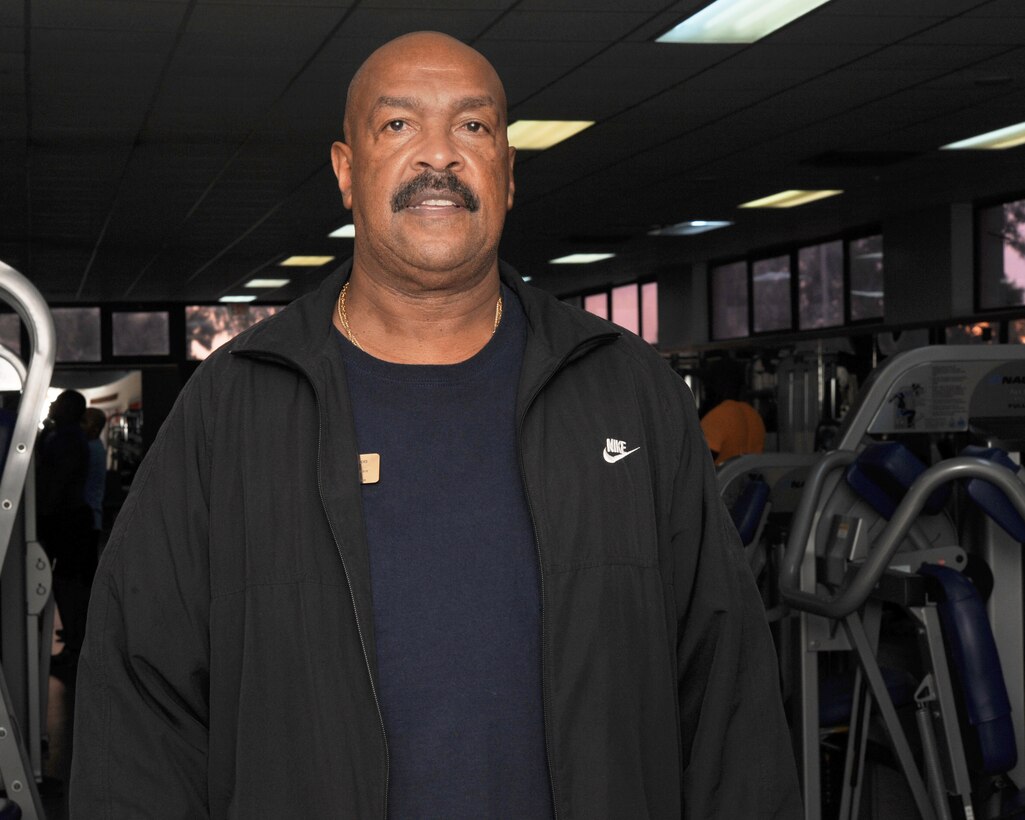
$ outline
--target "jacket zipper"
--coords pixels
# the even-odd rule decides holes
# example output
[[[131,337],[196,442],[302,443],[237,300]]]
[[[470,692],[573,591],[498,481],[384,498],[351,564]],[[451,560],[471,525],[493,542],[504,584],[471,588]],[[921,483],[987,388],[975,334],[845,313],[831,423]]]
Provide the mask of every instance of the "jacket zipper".
[[[539,534],[523,459],[522,445],[518,445],[518,452],[521,480],[533,531],[538,564],[541,605],[542,706],[546,758],[552,802],[553,820],[559,819],[556,783],[553,771],[549,725],[549,694],[550,688],[547,677],[547,625],[546,616],[544,571]],[[581,354],[590,347],[618,338],[619,333],[593,338],[579,344],[565,355],[539,384],[526,402],[518,424],[519,441],[522,442],[523,430],[527,414],[539,394],[562,368],[577,354]]]
[[[320,397],[314,382],[307,376],[314,390],[318,403],[318,438],[317,471],[318,494],[329,523],[333,541],[345,575],[362,652],[381,731],[385,759],[384,764],[385,783],[384,790],[383,820],[387,820],[390,777],[390,757],[387,738],[383,716],[371,667],[351,580],[327,507],[324,497],[321,475],[321,447],[323,431],[319,413]]]
[[[322,401],[316,382],[302,366],[290,359],[273,353],[259,354],[283,363],[302,374],[313,389],[318,409],[318,439],[316,472],[319,497],[328,522],[332,537],[345,577],[352,604],[357,631],[380,727],[385,756],[384,769],[385,778],[383,820],[387,820],[390,778],[390,757],[386,731],[375,681],[372,672],[361,622],[351,580],[324,496],[321,471],[321,458],[323,435],[323,424],[320,416]]]

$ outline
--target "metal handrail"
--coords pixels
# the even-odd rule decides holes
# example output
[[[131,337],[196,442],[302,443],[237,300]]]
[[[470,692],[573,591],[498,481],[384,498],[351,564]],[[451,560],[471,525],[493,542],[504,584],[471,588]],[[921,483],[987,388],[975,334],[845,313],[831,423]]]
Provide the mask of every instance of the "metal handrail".
[[[979,458],[959,457],[941,462],[929,468],[917,478],[898,506],[867,557],[844,588],[828,599],[799,589],[799,573],[810,535],[815,506],[826,473],[852,462],[856,454],[849,451],[836,451],[825,456],[812,472],[794,520],[794,524],[780,573],[780,589],[782,597],[795,608],[834,619],[840,619],[861,608],[879,581],[930,496],[940,485],[957,479],[980,478],[992,483],[1005,494],[1019,514],[1025,519],[1025,485],[1007,468]]]
[[[3,564],[17,517],[38,431],[40,415],[45,406],[47,390],[50,386],[56,352],[56,340],[52,316],[44,299],[32,283],[18,271],[0,261],[0,298],[12,306],[19,315],[28,332],[30,344],[30,354],[19,407],[0,483],[0,567]]]

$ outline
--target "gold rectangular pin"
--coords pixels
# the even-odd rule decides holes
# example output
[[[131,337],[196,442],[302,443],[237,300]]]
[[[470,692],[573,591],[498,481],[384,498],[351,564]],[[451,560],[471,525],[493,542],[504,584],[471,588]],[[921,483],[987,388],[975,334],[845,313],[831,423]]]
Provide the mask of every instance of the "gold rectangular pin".
[[[360,462],[361,478],[362,484],[371,484],[378,483],[380,478],[380,455],[377,453],[359,454]]]

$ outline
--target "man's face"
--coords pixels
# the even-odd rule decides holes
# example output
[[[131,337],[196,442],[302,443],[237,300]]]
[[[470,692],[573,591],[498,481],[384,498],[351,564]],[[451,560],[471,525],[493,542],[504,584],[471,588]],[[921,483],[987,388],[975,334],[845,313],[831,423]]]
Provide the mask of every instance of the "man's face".
[[[443,38],[422,37],[390,44],[367,63],[351,95],[346,119],[348,144],[336,143],[332,148],[332,157],[345,205],[354,211],[357,261],[398,274],[414,275],[422,285],[441,284],[449,272],[475,270],[494,264],[505,215],[513,200],[512,168],[514,151],[507,145],[504,92],[491,67],[478,55]]]

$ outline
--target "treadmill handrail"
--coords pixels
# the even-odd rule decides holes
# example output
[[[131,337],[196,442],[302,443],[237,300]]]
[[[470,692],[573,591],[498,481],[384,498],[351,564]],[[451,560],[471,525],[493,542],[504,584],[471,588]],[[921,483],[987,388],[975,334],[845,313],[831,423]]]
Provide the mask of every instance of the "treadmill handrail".
[[[3,563],[18,513],[38,430],[40,415],[46,403],[47,391],[50,385],[56,354],[56,340],[53,320],[48,306],[38,290],[26,277],[5,263],[0,262],[0,298],[14,308],[26,326],[30,343],[30,354],[17,416],[0,482],[0,567]]]
[[[798,522],[796,515],[794,532],[789,542],[780,575],[780,587],[783,598],[796,608],[834,619],[840,619],[861,608],[877,584],[932,493],[942,484],[958,479],[981,478],[997,486],[1007,497],[1020,515],[1025,519],[1025,486],[1016,475],[1002,466],[983,459],[971,457],[959,457],[936,463],[920,475],[910,487],[869,553],[845,588],[828,599],[800,590],[797,585],[798,573],[811,530],[812,512],[805,511],[804,496],[797,514],[806,513]],[[835,451],[822,460],[824,465],[831,456],[838,456],[819,472],[816,466],[814,493],[806,492],[806,496],[815,497],[808,505],[816,503],[824,473],[854,460],[851,451]],[[804,537],[796,538],[799,523]]]

